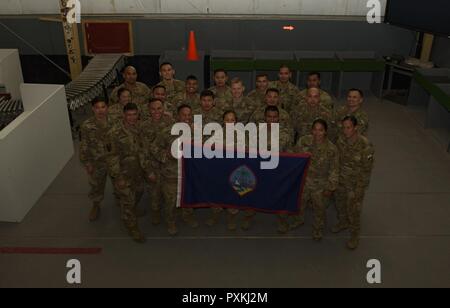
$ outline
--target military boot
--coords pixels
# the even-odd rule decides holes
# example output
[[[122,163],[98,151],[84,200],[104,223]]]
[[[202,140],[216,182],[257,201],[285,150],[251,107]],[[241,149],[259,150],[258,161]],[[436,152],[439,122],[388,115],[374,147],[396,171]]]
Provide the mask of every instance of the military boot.
[[[293,218],[293,222],[289,225],[289,229],[292,230],[299,228],[299,227],[304,225],[304,216],[296,216]]]
[[[133,240],[138,243],[144,243],[146,242],[146,238],[142,232],[141,232],[137,226],[129,229],[129,233]]]
[[[236,231],[237,227],[236,218],[237,214],[227,213],[227,227],[228,231]]]
[[[89,221],[92,222],[93,222],[99,219],[101,211],[100,207],[100,203],[98,202],[94,202],[93,206],[90,211],[89,217]]]
[[[348,224],[343,222],[338,222],[333,228],[332,226],[331,232],[334,233],[338,233],[344,230],[348,229]]]
[[[279,218],[278,227],[277,231],[281,234],[286,234],[289,230],[289,226],[288,222],[286,218]]]
[[[151,219],[151,221],[152,225],[156,226],[160,224],[161,222],[161,214],[160,210],[152,210]]]
[[[190,212],[188,213],[182,213],[182,217],[184,222],[190,226],[192,228],[197,228],[199,225],[196,219],[194,214]]]
[[[211,216],[206,220],[206,225],[210,227],[212,227],[218,223],[220,215],[220,211],[213,209],[212,210]]]
[[[355,233],[352,233],[351,237],[349,241],[347,241],[347,248],[351,250],[355,250],[358,247],[359,243],[359,235]]]
[[[247,231],[251,228],[252,218],[253,217],[244,217],[244,218],[241,223],[241,228],[242,230]]]
[[[173,236],[177,235],[178,231],[178,230],[176,226],[175,222],[169,222],[168,225],[168,230],[167,228],[169,235]]]
[[[323,236],[322,234],[322,230],[314,229],[313,232],[313,240],[317,241],[321,241]]]

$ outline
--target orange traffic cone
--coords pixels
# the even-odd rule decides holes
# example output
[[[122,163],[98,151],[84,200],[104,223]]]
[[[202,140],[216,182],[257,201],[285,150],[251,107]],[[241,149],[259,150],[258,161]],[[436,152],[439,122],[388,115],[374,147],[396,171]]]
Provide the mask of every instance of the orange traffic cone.
[[[199,60],[199,56],[198,56],[196,44],[195,35],[194,31],[190,31],[189,36],[188,49],[187,56],[187,60],[190,61],[197,61]]]

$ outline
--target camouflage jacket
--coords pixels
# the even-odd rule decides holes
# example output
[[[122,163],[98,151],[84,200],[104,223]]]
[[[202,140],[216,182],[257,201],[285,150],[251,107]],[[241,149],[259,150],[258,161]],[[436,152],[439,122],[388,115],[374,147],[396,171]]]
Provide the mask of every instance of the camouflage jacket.
[[[185,82],[183,81],[174,79],[173,82],[169,82],[164,80],[158,83],[157,86],[161,85],[165,87],[166,88],[167,98],[168,101],[173,102],[175,97],[181,94],[185,93]]]
[[[237,118],[238,122],[247,123],[252,115],[260,105],[254,101],[247,97],[243,97],[238,101],[237,101],[233,98],[232,102],[232,106],[230,106],[231,110],[234,110],[237,116]]]
[[[253,100],[257,106],[260,106],[265,105],[265,97],[266,93],[265,91],[263,92],[260,91],[255,89],[256,90],[252,90],[247,96],[249,98]]]
[[[366,112],[360,108],[356,111],[352,113],[348,110],[347,106],[342,106],[336,110],[334,114],[332,135],[335,141],[342,133],[342,125],[341,121],[345,116],[352,115],[357,119],[358,125],[357,129],[360,134],[366,137],[368,132],[369,126],[369,118]]]
[[[186,93],[187,92],[185,92],[177,94],[173,99],[172,102],[176,109],[177,108],[184,104],[191,106],[191,108],[196,109],[194,108],[199,108],[201,104],[200,101],[200,96],[197,92],[194,97],[188,97]]]
[[[223,121],[223,111],[217,107],[215,106],[207,112],[202,109],[201,107],[199,108],[194,109],[192,114],[195,115],[201,115],[202,117],[202,121],[203,125],[205,125],[211,123],[217,123],[221,124]]]
[[[292,112],[292,119],[293,125],[297,133],[301,137],[311,134],[312,125],[315,120],[320,118],[326,121],[329,126],[331,125],[332,121],[332,115],[330,111],[322,105],[312,106],[308,104],[302,104]]]
[[[110,156],[109,150],[108,149],[109,145],[107,141],[107,135],[114,125],[110,118],[107,119],[106,123],[103,124],[93,117],[84,122],[81,127],[80,134],[81,132],[80,151],[80,159],[81,163],[85,165],[89,164],[102,163],[106,163]]]
[[[293,84],[294,83],[289,82],[285,84],[279,81],[273,81],[269,83],[269,88],[275,88],[279,90],[280,92],[280,101],[281,105],[285,110],[289,112],[291,110],[291,106],[295,105],[297,103],[299,96],[300,91],[298,87]]]
[[[108,115],[111,120],[115,123],[121,122],[123,119],[123,111],[124,105],[123,107],[120,103],[112,105],[108,109]],[[142,121],[146,119],[149,115],[148,114],[148,106],[149,105],[146,104],[142,105],[138,105],[139,112],[140,116],[140,118]]]
[[[368,186],[370,182],[371,171],[372,171],[374,160],[374,148],[367,138],[358,134],[357,140],[353,143],[351,143],[347,140],[341,137],[340,136],[336,144],[339,154],[340,163],[339,184],[349,189],[355,189],[363,192]]]
[[[265,121],[265,109],[269,106],[265,105],[256,109],[254,113],[251,116],[249,122],[252,122],[257,124],[260,123],[264,123]],[[288,112],[282,108],[278,107],[279,111],[280,123],[282,125],[288,129],[292,129],[292,120]]]
[[[135,86],[131,89],[127,88],[131,91],[131,98],[132,102],[138,105],[142,105],[148,103],[149,100],[151,95],[150,89],[143,83],[139,82],[136,82]],[[119,89],[124,88],[126,88],[125,84],[121,84],[121,85],[115,88],[110,95],[110,103],[109,105],[117,104],[119,100],[118,99],[118,93]]]
[[[221,106],[232,101],[232,95],[231,88],[228,86],[226,86],[225,90],[220,90],[215,86],[212,87],[208,89],[213,92],[215,96],[216,106],[220,108],[221,109],[225,109]]]
[[[145,156],[145,150],[144,146],[145,142],[143,135],[141,124],[139,123],[133,128],[127,128],[122,121],[109,131],[108,137],[111,147],[111,154],[112,158],[110,161],[111,174],[113,178],[120,178],[126,180],[127,182],[134,183],[139,180],[142,176],[151,174],[151,164]]]
[[[320,144],[314,143],[313,135],[308,135],[299,139],[293,150],[296,153],[311,153],[311,162],[308,171],[306,186],[311,189],[316,190],[322,190],[335,191],[339,182],[339,159],[337,147],[330,141],[327,138],[324,143]]]

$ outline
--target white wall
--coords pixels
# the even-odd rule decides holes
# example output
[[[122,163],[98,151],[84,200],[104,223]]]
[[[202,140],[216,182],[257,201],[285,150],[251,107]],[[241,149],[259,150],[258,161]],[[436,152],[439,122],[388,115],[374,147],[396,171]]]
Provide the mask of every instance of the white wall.
[[[208,14],[233,14],[243,15],[247,14],[256,15],[264,14],[275,15],[319,15],[342,16],[365,16],[369,10],[366,8],[367,0],[94,0],[80,0],[82,10],[82,14],[199,14],[203,15]],[[59,14],[59,0],[2,0],[0,3],[0,14]],[[384,12],[386,4],[386,0],[380,0],[382,7],[382,12]]]
[[[0,49],[0,84],[4,84],[6,87],[6,91],[10,93],[13,99],[20,99],[20,86],[23,82],[23,78],[20,61],[19,54],[17,49]]]
[[[66,97],[64,87],[60,85],[21,84],[21,89],[25,112],[0,132],[0,221],[9,222],[20,222],[35,204],[73,155],[74,151],[68,114]]]

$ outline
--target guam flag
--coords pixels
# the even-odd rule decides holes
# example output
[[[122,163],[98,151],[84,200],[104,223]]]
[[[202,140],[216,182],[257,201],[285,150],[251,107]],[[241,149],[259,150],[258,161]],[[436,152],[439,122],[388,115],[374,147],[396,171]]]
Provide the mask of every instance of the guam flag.
[[[298,213],[303,189],[310,158],[309,154],[294,154],[280,153],[277,169],[261,169],[262,158],[235,158],[231,159],[185,158],[180,159],[181,175],[179,185],[179,201],[182,208],[195,208],[219,206],[225,208],[250,209],[270,213],[285,213],[289,214]]]

